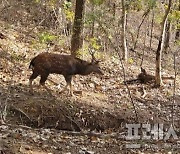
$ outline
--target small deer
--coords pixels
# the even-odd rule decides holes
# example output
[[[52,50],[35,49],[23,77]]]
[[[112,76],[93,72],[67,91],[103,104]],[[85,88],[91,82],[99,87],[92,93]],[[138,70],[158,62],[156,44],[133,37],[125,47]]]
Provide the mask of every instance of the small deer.
[[[73,91],[71,82],[72,80],[72,76],[77,74],[82,75],[88,75],[94,72],[102,75],[103,74],[99,66],[99,61],[96,60],[94,56],[94,53],[91,53],[92,58],[91,62],[88,62],[75,57],[71,55],[64,55],[52,53],[45,52],[38,55],[31,60],[29,67],[33,72],[29,79],[30,91],[31,92],[33,91],[32,86],[32,81],[40,75],[41,79],[40,80],[40,85],[44,86],[46,90],[50,93],[50,90],[45,86],[45,82],[47,79],[49,74],[53,73],[58,74],[60,74],[64,76],[66,82],[66,86],[64,88],[61,92],[66,91],[69,85],[70,89],[70,94],[73,95]]]

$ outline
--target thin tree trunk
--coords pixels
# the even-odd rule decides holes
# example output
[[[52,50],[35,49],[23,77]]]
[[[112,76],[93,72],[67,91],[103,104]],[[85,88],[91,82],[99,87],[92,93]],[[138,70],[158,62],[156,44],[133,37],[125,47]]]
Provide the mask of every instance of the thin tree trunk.
[[[147,10],[148,11],[144,13],[143,18],[138,28],[136,39],[135,43],[134,44],[133,50],[135,51],[136,47],[136,46],[138,42],[140,31],[140,29],[145,20],[148,15],[150,11],[150,10],[151,9]]]
[[[151,26],[150,39],[150,50],[152,46],[152,39],[153,35],[154,23],[154,8],[152,11],[152,19]]]
[[[122,42],[123,56],[123,60],[126,61],[127,61],[128,53],[127,49],[126,34],[126,20],[127,22],[126,18],[127,20],[127,15],[125,5],[125,0],[122,0]]]
[[[95,20],[93,16],[93,19],[91,27],[91,37],[94,37],[95,24]],[[94,4],[92,4],[92,12],[94,15],[94,8],[95,8]]]
[[[169,2],[168,7],[166,11],[163,19],[161,31],[161,35],[159,41],[158,47],[156,53],[156,66],[155,79],[155,83],[157,87],[160,87],[163,83],[162,84],[161,69],[161,60],[163,48],[164,45],[165,33],[166,24],[168,16],[169,13],[171,8],[172,0],[169,0]]]
[[[175,41],[176,41],[180,40],[180,29],[177,29],[176,32],[175,37]]]
[[[77,51],[82,47],[83,43],[82,34],[83,28],[83,24],[84,10],[85,0],[76,0],[75,15],[73,27],[73,29],[71,43],[71,53],[74,57],[75,56],[77,55]]]
[[[116,17],[116,0],[113,4],[113,16],[115,20]]]
[[[144,43],[143,48],[142,59],[141,60],[140,67],[142,67],[144,59],[145,50],[146,46],[146,41],[148,33],[149,27],[149,23],[148,21],[148,25],[144,34],[145,36],[144,35],[144,40],[143,45]]]
[[[175,38],[175,42],[179,41],[180,39],[180,26],[178,26],[177,30],[176,28]],[[179,0],[178,4],[179,2],[177,10],[180,11],[180,0]],[[180,21],[177,21],[177,25],[180,24]]]
[[[166,28],[165,40],[164,47],[164,52],[167,53],[168,53],[168,50],[171,37],[171,21],[167,21]]]
[[[173,95],[172,108],[172,113],[171,111],[172,119],[172,123],[174,127],[174,114],[175,116],[174,112],[176,103],[176,98],[175,100],[176,94],[176,84],[177,76],[178,72],[177,74],[176,60],[176,55],[174,52],[174,82],[173,91]]]

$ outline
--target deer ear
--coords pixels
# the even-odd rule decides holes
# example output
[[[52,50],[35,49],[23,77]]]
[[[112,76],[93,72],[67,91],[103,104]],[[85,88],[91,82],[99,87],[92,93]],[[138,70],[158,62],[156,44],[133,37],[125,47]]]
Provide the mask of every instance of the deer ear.
[[[99,60],[95,60],[90,63],[92,64],[99,64],[100,61]]]
[[[97,64],[101,63],[100,62],[100,60],[98,60],[94,63]]]
[[[92,64],[96,62],[95,61],[92,57],[91,62]]]

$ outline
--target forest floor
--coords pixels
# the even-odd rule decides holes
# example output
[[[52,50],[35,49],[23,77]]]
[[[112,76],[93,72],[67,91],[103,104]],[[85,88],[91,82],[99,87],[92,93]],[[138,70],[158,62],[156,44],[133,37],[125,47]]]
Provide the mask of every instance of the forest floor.
[[[127,88],[123,81],[123,69],[120,64],[119,58],[113,55],[106,55],[101,64],[104,75],[100,76],[93,74],[86,76],[75,76],[73,79],[73,86],[75,90],[75,96],[71,97],[66,93],[59,94],[61,90],[65,85],[65,81],[61,75],[50,75],[46,84],[51,90],[53,96],[50,96],[46,90],[38,86],[39,78],[34,82],[34,91],[32,95],[29,92],[28,78],[32,72],[28,68],[31,59],[36,55],[46,50],[38,50],[33,47],[31,40],[27,40],[26,33],[26,29],[21,29],[21,33],[17,30],[1,20],[0,25],[0,30],[6,37],[0,40],[0,109],[1,113],[0,132],[0,153],[5,154],[60,154],[90,154],[97,153],[101,154],[138,153],[180,153],[180,140],[172,136],[169,140],[159,139],[157,140],[152,138],[148,140],[142,139],[127,140],[127,131],[126,124],[151,124],[152,129],[157,124],[164,124],[164,129],[166,136],[173,120],[175,132],[180,138],[180,94],[180,80],[178,75],[176,79],[176,94],[173,93],[174,85],[174,80],[164,80],[164,85],[160,88],[154,88],[154,82],[143,84],[136,82],[129,84]],[[125,71],[127,80],[136,79],[140,71],[138,64],[140,60],[134,58],[135,53],[129,53],[135,60],[127,62]],[[155,71],[155,58],[147,48],[146,51],[143,66],[149,74],[153,75]],[[173,67],[163,69],[163,76],[170,77],[174,75]],[[141,146],[136,149],[126,147],[133,143]],[[139,129],[139,134],[142,138],[142,130]],[[166,60],[167,56],[162,60]]]

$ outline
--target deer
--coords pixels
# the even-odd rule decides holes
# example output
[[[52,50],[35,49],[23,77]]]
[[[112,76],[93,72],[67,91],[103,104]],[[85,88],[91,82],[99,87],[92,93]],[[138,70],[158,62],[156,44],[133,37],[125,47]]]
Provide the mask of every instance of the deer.
[[[29,67],[29,69],[32,69],[32,73],[29,79],[30,93],[33,93],[32,83],[34,79],[35,79],[39,76],[41,77],[39,85],[42,86],[51,94],[50,90],[49,89],[45,84],[45,82],[50,74],[59,74],[64,76],[66,82],[66,86],[64,88],[60,93],[61,93],[68,89],[68,85],[70,89],[68,93],[72,96],[73,96],[73,90],[71,82],[74,75],[81,75],[85,76],[90,74],[92,73],[96,73],[102,75],[103,75],[103,73],[100,68],[99,63],[101,61],[96,60],[96,59],[93,52],[90,53],[92,57],[91,62],[86,61],[71,55],[66,55],[53,53],[47,52],[43,52],[38,55],[31,60]]]

